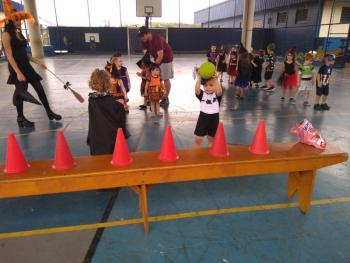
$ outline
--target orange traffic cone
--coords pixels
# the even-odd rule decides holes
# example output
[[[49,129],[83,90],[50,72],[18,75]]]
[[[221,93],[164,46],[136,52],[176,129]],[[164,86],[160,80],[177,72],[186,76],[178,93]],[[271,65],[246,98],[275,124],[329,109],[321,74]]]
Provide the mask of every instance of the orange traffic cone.
[[[67,142],[65,138],[62,130],[57,131],[57,139],[56,144],[55,157],[54,162],[52,166],[53,169],[60,171],[66,170],[74,168],[76,164],[75,163],[72,156],[71,151]]]
[[[159,153],[158,159],[164,162],[171,162],[175,161],[179,159],[179,157],[176,152],[175,144],[173,138],[170,125],[167,125],[165,133],[163,139],[161,150],[160,155]]]
[[[112,159],[111,164],[115,166],[126,166],[132,163],[132,159],[130,156],[127,144],[125,138],[122,128],[118,128],[117,136]]]
[[[211,149],[209,152],[211,156],[216,157],[225,157],[229,156],[229,153],[226,141],[226,139],[223,124],[220,120],[214,139]]]
[[[252,143],[249,147],[249,151],[255,154],[267,154],[270,152],[268,147],[267,136],[266,138],[265,122],[264,120],[260,120],[259,124],[257,129]]]
[[[7,173],[18,173],[26,171],[30,165],[27,162],[17,142],[13,133],[10,133],[8,137],[7,149],[6,156],[6,160],[4,172]]]

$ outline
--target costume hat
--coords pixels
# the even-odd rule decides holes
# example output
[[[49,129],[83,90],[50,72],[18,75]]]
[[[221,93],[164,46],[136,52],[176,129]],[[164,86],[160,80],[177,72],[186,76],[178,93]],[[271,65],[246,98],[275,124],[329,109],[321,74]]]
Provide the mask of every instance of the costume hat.
[[[10,0],[2,0],[3,4],[3,9],[5,14],[5,18],[1,20],[0,21],[0,27],[2,27],[10,21],[27,20],[32,23],[34,22],[34,18],[33,17],[30,13],[23,11],[17,11],[12,5]]]

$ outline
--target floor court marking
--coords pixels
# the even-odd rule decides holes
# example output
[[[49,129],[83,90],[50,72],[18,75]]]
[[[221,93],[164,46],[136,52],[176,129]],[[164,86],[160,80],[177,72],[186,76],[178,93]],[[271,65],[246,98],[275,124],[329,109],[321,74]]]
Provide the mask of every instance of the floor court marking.
[[[287,203],[264,205],[251,206],[232,208],[220,209],[201,211],[197,211],[184,213],[172,214],[160,216],[155,216],[149,217],[149,222],[158,222],[174,220],[178,220],[188,218],[226,214],[233,214],[246,212],[267,211],[278,209],[282,209],[293,208],[298,207],[298,202],[292,203]],[[0,239],[9,238],[32,236],[51,234],[67,232],[96,229],[101,228],[106,228],[130,225],[137,224],[143,224],[143,218],[137,218],[135,219],[122,220],[100,223],[90,224],[60,227],[41,229],[24,231],[4,233],[0,233]],[[315,200],[311,202],[312,206],[326,205],[340,203],[350,203],[350,196],[348,197],[344,197],[329,199],[325,199]]]

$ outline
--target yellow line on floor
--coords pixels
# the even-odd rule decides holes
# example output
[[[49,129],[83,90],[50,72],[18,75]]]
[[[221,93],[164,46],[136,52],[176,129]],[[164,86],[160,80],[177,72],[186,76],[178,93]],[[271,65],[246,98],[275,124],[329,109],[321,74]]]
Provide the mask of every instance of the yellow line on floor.
[[[149,222],[157,222],[175,220],[198,217],[225,214],[230,214],[246,212],[266,211],[278,209],[282,209],[298,207],[298,203],[288,203],[265,205],[250,206],[234,208],[221,209],[202,211],[197,211],[191,212],[149,217]],[[50,228],[33,230],[25,231],[4,233],[0,233],[0,239],[6,238],[10,238],[30,236],[42,235],[66,232],[86,230],[90,230],[100,228],[106,228],[129,225],[138,224],[144,223],[142,218],[134,219],[122,220],[100,223],[80,225],[61,227]],[[314,206],[331,204],[340,203],[345,203],[350,202],[350,197],[342,197],[340,198],[313,200],[310,205]]]

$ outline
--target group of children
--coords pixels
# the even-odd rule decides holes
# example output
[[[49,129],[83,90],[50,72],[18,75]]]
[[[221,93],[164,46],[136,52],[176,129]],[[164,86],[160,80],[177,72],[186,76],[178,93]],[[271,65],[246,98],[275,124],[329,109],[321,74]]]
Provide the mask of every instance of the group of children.
[[[223,82],[223,73],[227,72],[229,84],[234,84],[237,89],[236,97],[239,99],[244,99],[244,90],[250,87],[260,88],[268,92],[273,92],[276,88],[272,78],[274,73],[276,60],[275,52],[276,46],[272,43],[266,47],[267,54],[263,49],[256,52],[248,53],[246,49],[241,44],[241,47],[233,46],[227,55],[223,48],[217,53],[215,44],[211,45],[210,50],[207,54],[207,59],[215,65],[217,70],[217,75],[220,81]],[[334,62],[334,57],[331,55],[326,55],[324,61],[325,64],[321,67],[317,75],[313,63],[313,54],[309,53],[305,53],[303,65],[299,63],[296,58],[295,48],[291,48],[286,53],[282,67],[282,73],[278,80],[282,90],[281,95],[281,101],[285,101],[287,94],[290,104],[296,104],[296,100],[300,94],[304,93],[304,106],[310,106],[309,99],[310,92],[316,84],[316,101],[314,107],[315,110],[329,110],[330,108],[327,104],[329,78],[332,71],[331,66]],[[261,86],[258,84],[262,82],[262,72],[264,67],[265,69],[264,79],[265,83]]]
[[[122,54],[118,53],[111,56],[104,69],[95,69],[90,76],[89,85],[93,92],[89,94],[89,104],[88,108],[89,114],[89,125],[87,142],[90,147],[90,151],[91,155],[110,154],[113,152],[117,129],[122,128],[126,139],[129,135],[126,126],[126,115],[129,111],[128,100],[129,102],[128,93],[131,87],[130,78],[127,69],[123,64]],[[160,70],[158,66],[151,62],[148,52],[137,64],[142,70],[136,74],[141,78],[141,94],[144,98],[144,104],[139,106],[141,110],[146,110],[149,104],[153,116],[162,116],[160,109],[160,101],[163,97],[164,91],[164,87],[160,77]]]
[[[236,97],[243,98],[244,90],[254,82],[258,88],[263,66],[265,62],[265,89],[272,91],[275,88],[272,79],[275,66],[274,45],[268,45],[266,57],[261,50],[256,56],[250,55],[242,45],[239,49],[233,48],[230,52],[227,63],[223,53],[216,56],[213,46],[208,55],[208,60],[215,64],[217,71],[214,76],[208,79],[203,79],[198,73],[195,88],[195,94],[200,102],[200,112],[194,133],[195,137],[195,147],[200,147],[204,137],[208,137],[208,147],[212,144],[219,121],[219,108],[222,96],[222,89],[221,85],[223,72],[227,71],[230,83],[234,83],[240,90]],[[130,79],[127,68],[123,66],[123,61],[120,54],[114,54],[103,69],[95,69],[91,75],[88,86],[94,91],[89,94],[89,125],[87,141],[92,155],[103,154],[109,154],[113,152],[117,128],[122,128],[126,139],[129,135],[126,126],[126,113],[128,109],[128,93],[130,89]],[[286,54],[283,65],[283,70],[280,79],[282,90],[281,101],[284,101],[288,90],[289,101],[295,104],[295,99],[304,92],[304,106],[309,105],[308,100],[310,92],[316,83],[316,102],[314,106],[314,110],[329,110],[330,108],[327,104],[327,99],[329,92],[329,82],[334,60],[334,55],[325,55],[324,64],[316,74],[313,64],[313,55],[309,53],[305,54],[303,65],[299,64],[296,59],[295,50],[291,49]],[[137,64],[142,70],[136,74],[141,78],[141,94],[144,98],[144,104],[139,107],[143,110],[150,105],[153,116],[162,116],[160,109],[160,101],[164,93],[164,89],[160,77],[160,71],[157,65],[151,62],[148,54],[146,54]],[[297,87],[300,87],[294,96],[293,90]]]

